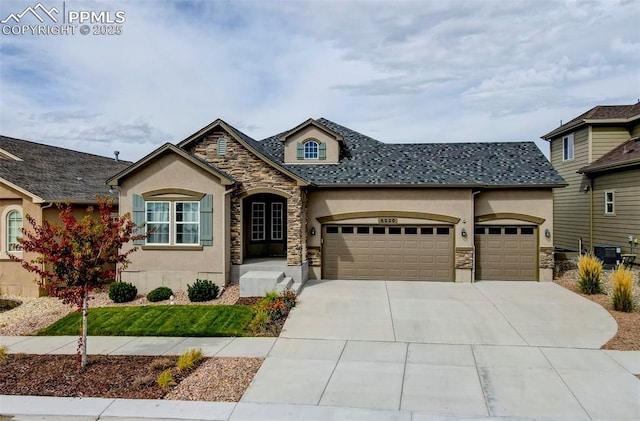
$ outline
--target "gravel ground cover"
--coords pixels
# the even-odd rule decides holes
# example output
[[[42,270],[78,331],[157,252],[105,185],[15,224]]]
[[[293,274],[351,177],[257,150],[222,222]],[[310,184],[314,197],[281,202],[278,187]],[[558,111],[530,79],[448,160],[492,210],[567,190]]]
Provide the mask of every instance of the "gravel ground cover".
[[[616,335],[603,346],[602,349],[621,350],[640,350],[640,272],[634,270],[634,289],[635,307],[634,311],[630,313],[626,313],[613,310],[611,301],[612,287],[608,279],[609,270],[603,273],[602,280],[603,293],[590,295],[580,293],[578,286],[578,270],[570,270],[557,277],[554,282],[565,288],[570,290],[594,302],[599,304],[607,310],[617,322],[618,328]]]

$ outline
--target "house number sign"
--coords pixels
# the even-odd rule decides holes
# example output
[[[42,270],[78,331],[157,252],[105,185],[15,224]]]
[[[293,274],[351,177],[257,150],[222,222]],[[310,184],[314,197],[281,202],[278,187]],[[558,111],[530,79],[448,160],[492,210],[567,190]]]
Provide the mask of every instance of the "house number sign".
[[[381,224],[397,224],[398,222],[398,218],[392,217],[383,217],[378,219],[378,223]]]

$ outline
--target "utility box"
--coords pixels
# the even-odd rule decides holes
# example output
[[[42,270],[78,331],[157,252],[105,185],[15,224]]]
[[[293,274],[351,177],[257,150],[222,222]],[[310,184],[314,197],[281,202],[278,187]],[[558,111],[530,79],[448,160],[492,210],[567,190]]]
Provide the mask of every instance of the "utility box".
[[[620,264],[621,260],[621,248],[617,246],[611,245],[595,245],[594,248],[594,255],[603,262],[604,269],[613,269]]]

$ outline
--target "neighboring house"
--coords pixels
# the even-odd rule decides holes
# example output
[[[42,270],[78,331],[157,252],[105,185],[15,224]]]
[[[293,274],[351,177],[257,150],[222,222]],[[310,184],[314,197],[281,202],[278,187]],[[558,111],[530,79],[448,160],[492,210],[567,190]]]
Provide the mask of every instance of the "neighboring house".
[[[108,196],[108,186],[104,183],[107,177],[129,166],[130,162],[118,162],[113,159],[3,136],[0,137],[0,293],[9,295],[36,296],[41,292],[35,282],[36,275],[23,269],[20,264],[9,259],[8,254],[22,255],[17,239],[21,234],[20,228],[28,225],[25,215],[30,215],[40,224],[44,220],[57,223],[59,211],[55,205],[58,202],[68,202],[84,211],[88,205],[95,204],[97,195]],[[29,259],[36,256],[22,256]]]
[[[258,142],[219,119],[175,145],[166,144],[107,181],[120,191],[120,212],[132,212],[135,221],[154,229],[121,277],[145,292],[162,284],[181,289],[198,278],[207,278],[221,284],[236,280],[248,271],[280,269],[299,283],[311,279],[364,279],[419,280],[470,282],[475,279],[551,280],[553,264],[552,233],[552,190],[566,184],[533,142],[502,143],[386,144],[325,119],[310,119],[290,130]]]
[[[552,165],[568,183],[567,188],[554,190],[554,246],[560,251],[576,252],[580,250],[580,243],[583,250],[592,251],[595,245],[612,245],[620,247],[623,254],[630,252],[629,236],[640,237],[640,144],[638,140],[640,133],[640,103],[630,105],[597,106],[541,137],[550,142]]]

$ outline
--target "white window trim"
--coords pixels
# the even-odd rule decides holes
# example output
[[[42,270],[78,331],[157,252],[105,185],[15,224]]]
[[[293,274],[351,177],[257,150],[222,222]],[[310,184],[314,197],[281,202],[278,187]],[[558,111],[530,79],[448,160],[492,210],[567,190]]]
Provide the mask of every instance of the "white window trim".
[[[609,190],[604,192],[604,214],[612,216],[615,215],[615,191]],[[611,204],[611,208],[612,208],[611,212],[608,211],[608,204]],[[608,201],[607,198],[610,193],[612,201]]]
[[[150,201],[145,201],[145,234],[147,234],[148,223],[157,224],[169,224],[169,243],[153,243],[148,241],[148,236],[145,240],[145,245],[154,246],[174,246],[178,247],[185,246],[189,247],[190,246],[200,245],[201,239],[200,203],[201,202],[190,200],[175,200],[169,201],[165,200],[163,201],[154,200]],[[197,217],[198,236],[198,241],[194,243],[177,243],[177,225],[182,224],[196,224],[196,222],[177,222],[176,213],[176,203],[189,203],[196,204],[198,208]],[[160,221],[156,222],[147,220],[147,206],[151,203],[168,203],[169,207],[169,221]]]
[[[569,161],[574,159],[575,155],[575,144],[574,137],[573,133],[562,137],[562,155],[563,161]],[[566,141],[569,147],[568,146],[567,150],[565,155],[565,141]]]
[[[266,238],[266,202],[252,202],[251,207],[251,241],[264,241]],[[262,217],[261,215],[262,220],[261,222],[262,228],[260,237],[254,237],[254,205],[262,205]]]
[[[304,142],[303,143],[303,149],[304,147],[303,154],[303,159],[306,160],[319,160],[319,152],[320,142],[314,139],[310,139]],[[307,148],[306,150],[307,145],[313,143],[316,145],[315,151],[316,155],[315,157],[307,157]]]
[[[11,205],[6,207],[2,214],[2,220],[1,224],[2,232],[1,230],[3,236],[0,242],[0,250],[3,254],[6,253],[11,253],[12,255],[21,256],[23,252],[22,250],[10,251],[8,249],[8,222],[7,218],[10,212],[14,211],[18,211],[22,215],[23,225],[24,228],[25,217],[24,212],[22,207],[18,205]]]
[[[284,204],[281,202],[272,202],[271,207],[271,240],[283,240],[284,223],[283,218],[284,220]],[[274,227],[274,223],[276,220],[274,217],[276,205],[280,207],[279,211],[280,213],[279,222],[280,220],[279,236],[276,237],[274,234],[275,230]]]

